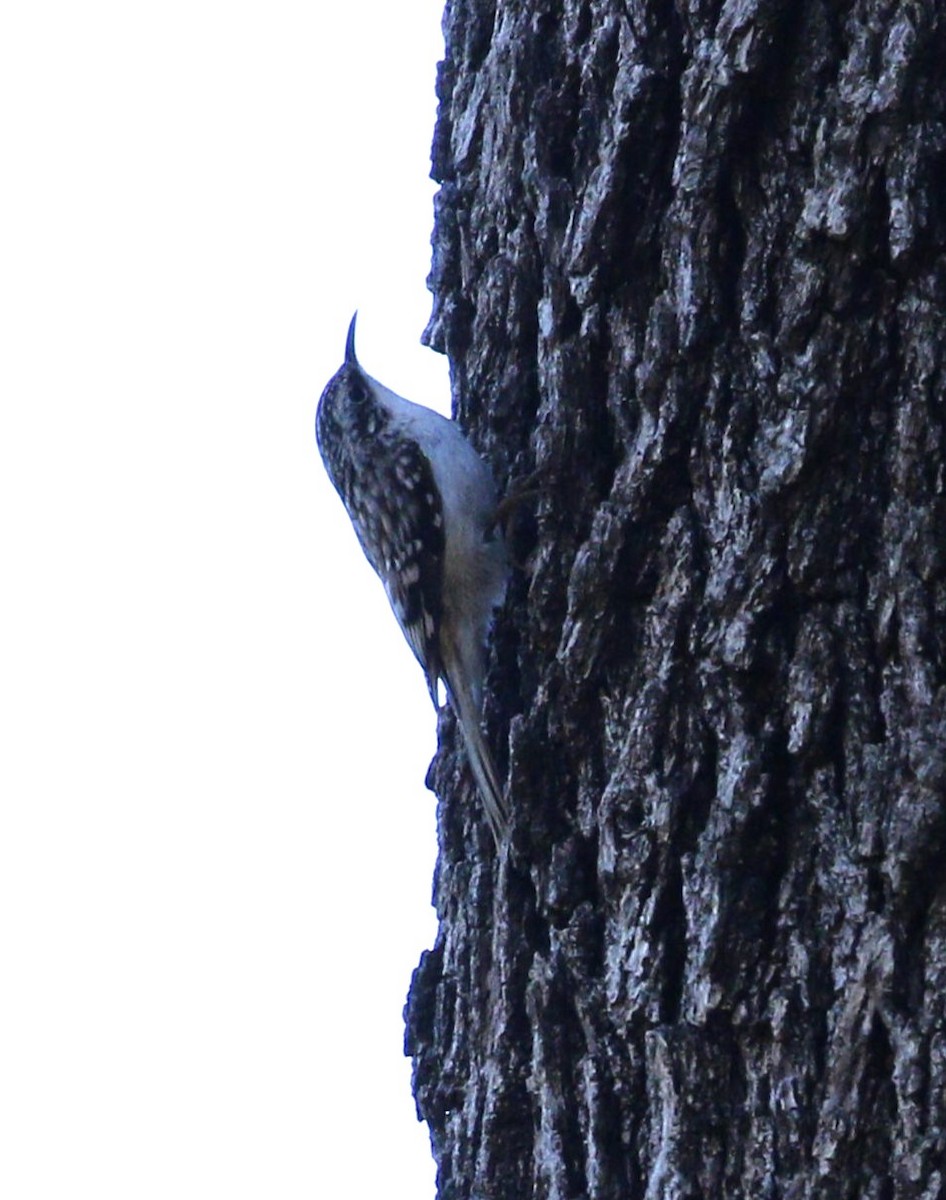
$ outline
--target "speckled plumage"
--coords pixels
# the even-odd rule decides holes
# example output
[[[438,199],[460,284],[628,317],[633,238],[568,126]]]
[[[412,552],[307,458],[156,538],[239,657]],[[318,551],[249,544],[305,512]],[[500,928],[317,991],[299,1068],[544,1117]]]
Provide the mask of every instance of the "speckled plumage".
[[[497,496],[489,471],[455,423],[437,413],[399,397],[362,371],[354,352],[354,317],[349,330],[344,363],[323,390],[316,416],[316,439],[328,474],[346,508],[366,557],[381,579],[398,622],[425,673],[428,689],[436,707],[438,680],[443,679],[460,724],[492,831],[498,844],[507,823],[502,790],[480,726],[487,635],[494,608],[502,599],[507,574],[502,536],[493,527]]]

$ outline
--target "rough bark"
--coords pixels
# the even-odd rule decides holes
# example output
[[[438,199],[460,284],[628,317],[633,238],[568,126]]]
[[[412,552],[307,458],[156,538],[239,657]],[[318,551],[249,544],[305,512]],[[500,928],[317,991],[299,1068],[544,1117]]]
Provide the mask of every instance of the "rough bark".
[[[705,0],[452,0],[447,6],[433,172],[439,181],[429,340],[450,353],[458,415],[506,485],[537,469],[541,494],[515,525],[518,571],[495,633],[486,720],[515,815],[511,853],[494,856],[449,716],[431,776],[440,797],[441,849],[435,885],[440,935],[417,969],[406,1015],[418,1111],[430,1127],[441,1200],[608,1197],[929,1198],[946,1195],[946,406],[944,376],[946,277],[946,15],[938,0]]]

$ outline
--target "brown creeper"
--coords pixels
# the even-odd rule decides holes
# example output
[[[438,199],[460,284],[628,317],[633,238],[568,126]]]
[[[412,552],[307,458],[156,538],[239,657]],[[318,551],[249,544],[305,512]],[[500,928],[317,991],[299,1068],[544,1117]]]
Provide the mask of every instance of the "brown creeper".
[[[491,830],[498,845],[508,823],[501,786],[481,729],[482,696],[488,631],[493,612],[504,596],[507,570],[503,537],[494,524],[498,501],[491,475],[456,423],[427,408],[400,397],[367,375],[357,361],[354,344],[356,317],[351,318],[343,364],[323,390],[316,414],[316,439],[329,477],[342,499],[366,557],[380,577],[400,627],[424,671],[435,709],[440,678],[457,716]]]

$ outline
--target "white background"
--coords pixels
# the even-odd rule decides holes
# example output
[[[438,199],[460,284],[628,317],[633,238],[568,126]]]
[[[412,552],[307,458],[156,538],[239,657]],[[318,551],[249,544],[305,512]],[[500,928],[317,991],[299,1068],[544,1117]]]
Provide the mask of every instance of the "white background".
[[[0,604],[0,1194],[7,1200],[41,1197],[433,1197],[434,1177],[425,1127],[416,1122],[402,1046],[402,1008],[413,967],[435,934],[429,894],[435,854],[434,801],[422,783],[435,743],[435,721],[422,680],[317,458],[312,419],[321,387],[340,362],[350,313],[360,308],[359,355],[370,372],[415,399],[448,407],[447,366],[417,342],[431,307],[426,285],[434,187],[428,180],[441,0],[395,4],[45,2],[5,6],[0,26]]]

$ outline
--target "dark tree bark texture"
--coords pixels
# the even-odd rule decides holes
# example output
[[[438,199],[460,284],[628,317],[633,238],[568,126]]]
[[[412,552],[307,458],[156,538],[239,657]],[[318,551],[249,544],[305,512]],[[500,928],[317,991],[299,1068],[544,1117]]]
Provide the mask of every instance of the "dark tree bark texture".
[[[450,353],[458,416],[507,488],[536,471],[538,495],[515,515],[511,539],[518,569],[494,633],[486,720],[515,818],[511,849],[494,854],[449,715],[431,777],[440,797],[441,850],[435,883],[440,935],[416,971],[406,1016],[417,1104],[431,1131],[441,1200],[631,1198],[929,1198],[946,1196],[946,332],[946,5],[934,0],[450,0],[433,170],[441,184],[434,241],[432,343]]]

